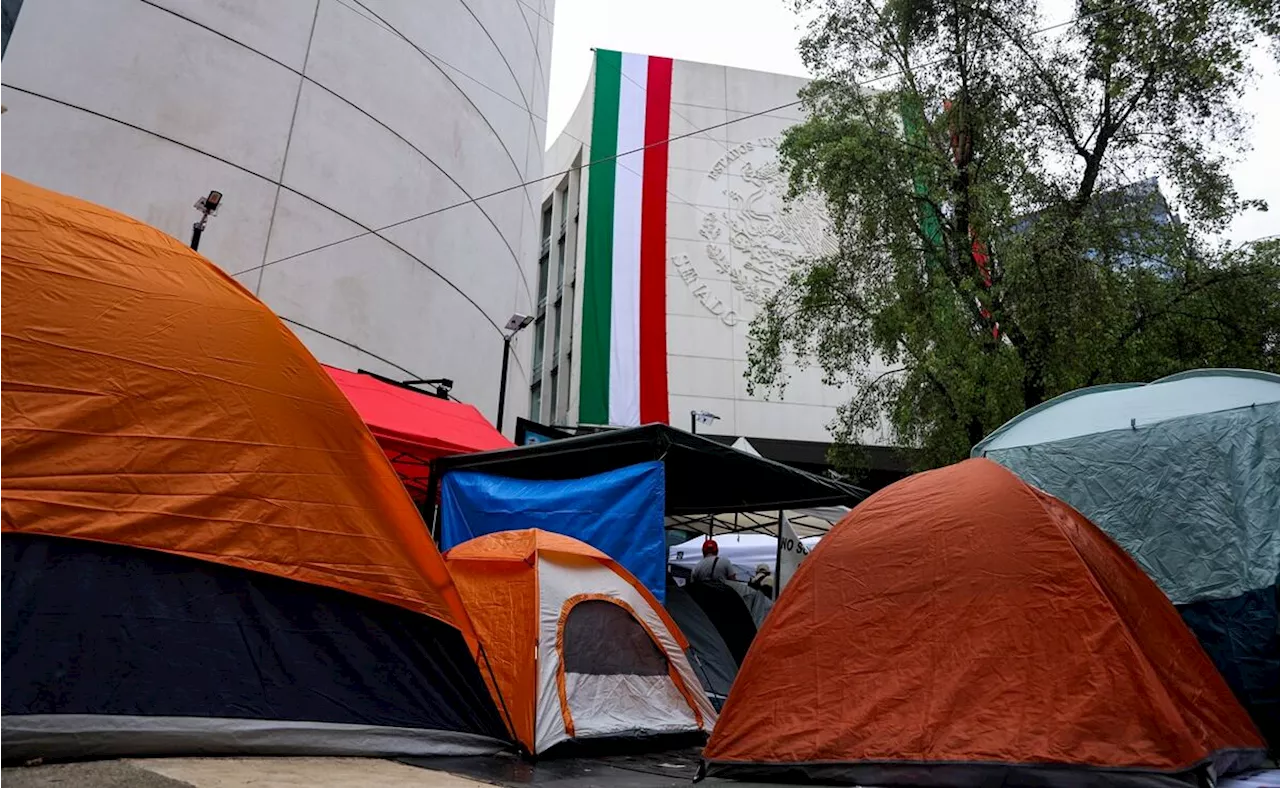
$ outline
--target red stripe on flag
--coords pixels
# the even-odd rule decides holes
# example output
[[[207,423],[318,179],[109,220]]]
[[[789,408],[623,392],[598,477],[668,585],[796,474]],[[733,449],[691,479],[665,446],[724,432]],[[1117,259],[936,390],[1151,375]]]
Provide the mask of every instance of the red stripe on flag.
[[[644,142],[643,181],[641,202],[640,290],[639,294],[640,350],[639,366],[640,384],[640,423],[669,422],[666,309],[666,223],[668,168],[668,143],[672,71],[672,59],[650,57],[648,63]]]

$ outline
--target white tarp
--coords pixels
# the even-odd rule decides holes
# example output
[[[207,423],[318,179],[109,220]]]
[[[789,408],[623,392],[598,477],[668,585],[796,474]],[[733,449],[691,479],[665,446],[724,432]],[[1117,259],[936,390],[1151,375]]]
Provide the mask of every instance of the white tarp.
[[[1280,768],[1246,773],[1223,779],[1218,782],[1219,788],[1280,788]]]
[[[794,575],[802,560],[807,556],[809,549],[795,533],[785,515],[779,522],[779,534],[777,542],[777,568],[775,574],[775,598],[780,597],[785,586]]]
[[[747,580],[754,574],[756,566],[763,564],[774,570],[777,558],[778,541],[776,537],[766,534],[741,533],[718,535],[714,537],[719,547],[719,555],[733,563],[739,580]],[[670,547],[668,563],[691,570],[702,557],[701,546],[707,537],[698,536],[685,542]],[[800,540],[807,551],[811,551],[822,537],[812,536]]]

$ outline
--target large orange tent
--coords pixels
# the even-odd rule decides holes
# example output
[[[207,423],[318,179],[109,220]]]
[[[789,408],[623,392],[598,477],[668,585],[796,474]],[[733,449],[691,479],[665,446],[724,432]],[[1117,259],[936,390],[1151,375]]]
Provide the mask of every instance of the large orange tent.
[[[528,753],[542,753],[563,741],[695,733],[711,729],[716,717],[685,655],[687,641],[653,594],[615,560],[578,539],[537,529],[490,533],[460,544],[446,553],[446,560],[474,622],[486,655],[487,678],[516,738]]]
[[[988,460],[975,459],[901,481],[867,499],[829,533],[800,568],[767,620],[738,676],[704,756],[710,773],[737,777],[794,776],[825,782],[885,785],[1183,786],[1262,759],[1263,742],[1246,714],[1167,599],[1128,556],[1079,513]]]
[[[266,307],[234,281],[177,240],[123,215],[4,176],[3,183],[3,496],[4,646],[3,745],[5,758],[196,752],[343,752],[355,754],[491,751],[506,734],[471,654],[474,633],[440,556],[384,454],[325,370]]]

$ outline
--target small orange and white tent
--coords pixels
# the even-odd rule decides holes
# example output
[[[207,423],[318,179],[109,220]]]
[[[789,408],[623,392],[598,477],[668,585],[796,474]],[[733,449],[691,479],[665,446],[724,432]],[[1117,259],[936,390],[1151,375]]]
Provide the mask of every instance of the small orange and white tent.
[[[638,580],[607,555],[576,539],[536,529],[492,533],[460,544],[445,554],[446,562],[478,634],[483,651],[482,669],[515,737],[529,753],[538,754],[567,740],[649,736],[710,730],[716,718],[685,655],[686,640],[662,606]]]

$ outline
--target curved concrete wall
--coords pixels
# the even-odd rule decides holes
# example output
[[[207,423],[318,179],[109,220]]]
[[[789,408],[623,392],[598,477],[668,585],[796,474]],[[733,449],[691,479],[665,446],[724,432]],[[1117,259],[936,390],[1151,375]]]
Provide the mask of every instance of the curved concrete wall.
[[[503,326],[513,312],[531,313],[541,189],[535,185],[468,202],[541,175],[554,0],[44,0],[23,4],[4,56],[4,171],[32,182],[110,206],[188,241],[197,198],[214,188],[224,192],[224,207],[210,222],[199,249],[275,309],[322,361],[344,367],[369,369],[398,378],[453,378],[455,395],[495,414]],[[527,410],[529,336],[516,340],[507,401],[511,413]]]

